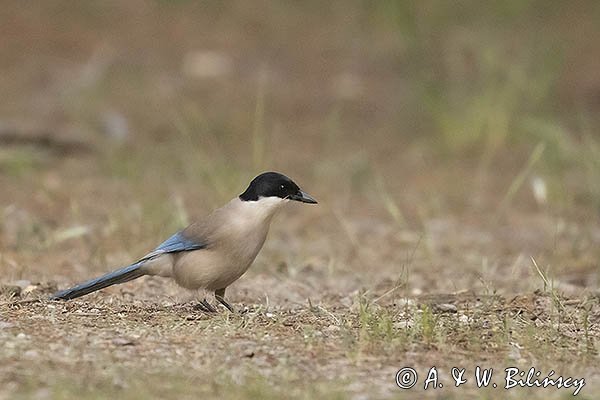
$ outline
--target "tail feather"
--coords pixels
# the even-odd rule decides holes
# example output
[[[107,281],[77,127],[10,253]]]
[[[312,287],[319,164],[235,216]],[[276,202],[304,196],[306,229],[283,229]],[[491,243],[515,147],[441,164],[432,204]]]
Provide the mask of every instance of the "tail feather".
[[[139,262],[114,271],[97,278],[85,282],[68,289],[57,292],[51,296],[51,299],[56,300],[68,300],[83,296],[93,292],[115,284],[123,283],[140,277],[146,274],[141,268],[143,262]]]

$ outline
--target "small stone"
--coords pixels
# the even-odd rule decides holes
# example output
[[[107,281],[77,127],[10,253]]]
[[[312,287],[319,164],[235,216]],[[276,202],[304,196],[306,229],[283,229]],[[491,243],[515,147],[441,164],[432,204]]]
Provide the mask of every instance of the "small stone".
[[[351,297],[348,296],[343,298],[340,301],[341,304],[346,307],[351,307],[353,303],[353,301]]]
[[[37,288],[39,287],[38,285],[30,284],[22,290],[22,294],[28,294],[34,292],[39,289]]]
[[[401,298],[395,302],[398,307],[412,307],[416,306],[415,300],[410,298]]]
[[[35,359],[39,357],[39,353],[35,350],[27,350],[23,355],[25,359]]]
[[[413,324],[412,321],[408,320],[404,320],[406,321],[401,321],[393,323],[393,325],[392,325],[394,329],[406,329],[411,328]]]
[[[112,139],[121,142],[125,140],[129,137],[130,133],[128,121],[124,114],[118,111],[114,110],[108,110],[102,114],[101,117],[102,132],[107,136]]]
[[[508,352],[507,357],[509,359],[515,361],[519,360],[522,358],[521,353],[518,347],[514,346],[511,346]]]
[[[121,346],[131,346],[135,345],[135,342],[133,340],[126,338],[119,337],[112,340],[112,342],[114,345]]]
[[[457,313],[457,308],[455,305],[447,303],[441,303],[443,304],[438,304],[434,305],[434,309],[441,312],[456,313]]]

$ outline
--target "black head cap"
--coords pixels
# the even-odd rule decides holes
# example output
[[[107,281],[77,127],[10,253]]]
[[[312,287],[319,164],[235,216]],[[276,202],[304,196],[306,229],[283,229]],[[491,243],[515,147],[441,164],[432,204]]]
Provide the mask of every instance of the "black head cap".
[[[315,204],[318,202],[300,189],[297,184],[285,175],[275,172],[266,172],[259,175],[252,180],[246,191],[238,197],[243,201],[256,201],[263,197],[278,197],[284,199],[288,199],[302,202]]]

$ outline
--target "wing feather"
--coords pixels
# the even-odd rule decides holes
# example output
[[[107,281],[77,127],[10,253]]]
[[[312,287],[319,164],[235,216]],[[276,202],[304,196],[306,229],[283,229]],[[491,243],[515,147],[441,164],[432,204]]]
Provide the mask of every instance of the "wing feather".
[[[174,253],[197,250],[205,248],[207,244],[189,238],[185,236],[184,231],[179,231],[170,237],[149,253],[138,261],[147,261],[163,254]]]

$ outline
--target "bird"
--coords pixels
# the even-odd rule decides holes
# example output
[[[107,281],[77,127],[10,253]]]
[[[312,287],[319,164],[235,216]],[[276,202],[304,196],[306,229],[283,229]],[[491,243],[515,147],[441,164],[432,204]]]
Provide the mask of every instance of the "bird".
[[[295,201],[310,204],[318,204],[314,198],[302,190],[293,180],[278,172],[264,172],[255,177],[244,192],[208,215],[174,234],[147,254],[131,264],[70,288],[56,292],[50,298],[54,300],[68,300],[80,297],[113,285],[130,281],[146,275],[172,278],[180,286],[189,290],[201,290],[213,292],[216,300],[230,311],[235,310],[225,299],[225,292],[228,286],[240,278],[250,267],[264,244],[273,218],[283,205],[291,201]],[[210,313],[218,312],[204,297],[197,305],[201,310]]]

